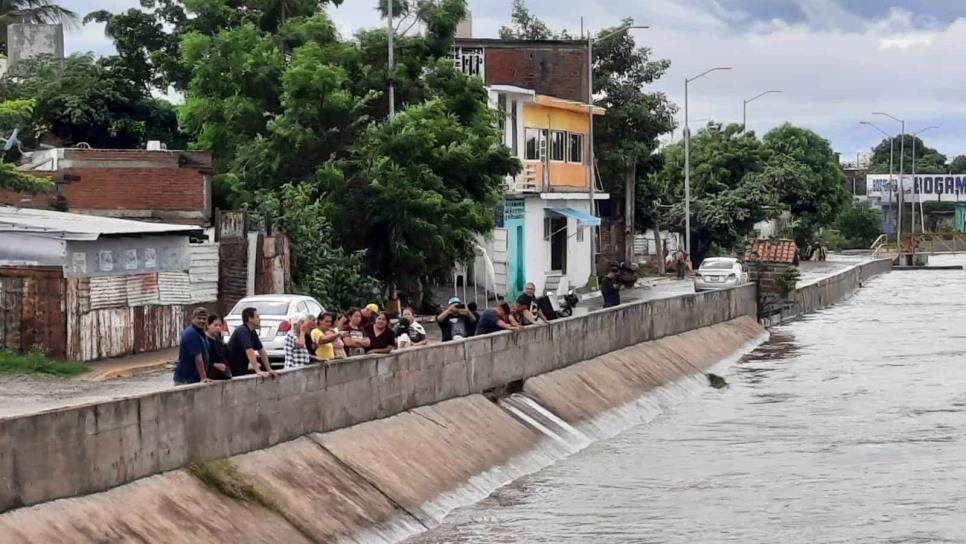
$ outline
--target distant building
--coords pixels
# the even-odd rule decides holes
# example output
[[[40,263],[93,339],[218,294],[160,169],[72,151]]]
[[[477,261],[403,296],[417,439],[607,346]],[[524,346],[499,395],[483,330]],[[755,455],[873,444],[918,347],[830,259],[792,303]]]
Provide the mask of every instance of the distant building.
[[[496,228],[491,239],[483,244],[496,272],[496,289],[499,294],[515,298],[529,281],[535,282],[538,292],[556,290],[560,285],[584,286],[591,275],[591,239],[601,222],[592,209],[590,198],[590,171],[588,157],[588,134],[590,114],[587,104],[538,94],[531,90],[505,85],[489,86],[490,106],[501,112],[504,143],[524,165],[520,175],[507,178],[504,185],[505,201],[496,211]],[[608,199],[608,194],[596,191],[595,200]],[[604,115],[604,109],[594,108],[594,115]]]
[[[0,191],[0,203],[29,208],[41,208],[118,218],[135,219],[203,226],[211,225],[211,157],[207,152],[139,149],[115,150],[70,148],[57,148],[30,153],[17,168],[22,172],[53,178],[57,186],[52,192],[32,195]]]

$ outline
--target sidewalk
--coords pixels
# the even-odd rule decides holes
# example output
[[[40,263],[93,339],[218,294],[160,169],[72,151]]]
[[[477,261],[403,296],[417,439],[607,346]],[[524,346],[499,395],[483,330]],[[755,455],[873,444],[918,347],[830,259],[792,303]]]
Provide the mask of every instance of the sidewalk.
[[[123,377],[127,377],[139,372],[163,369],[176,362],[179,348],[175,347],[162,350],[103,360],[89,362],[90,371],[75,378],[76,380],[91,381],[101,381]]]

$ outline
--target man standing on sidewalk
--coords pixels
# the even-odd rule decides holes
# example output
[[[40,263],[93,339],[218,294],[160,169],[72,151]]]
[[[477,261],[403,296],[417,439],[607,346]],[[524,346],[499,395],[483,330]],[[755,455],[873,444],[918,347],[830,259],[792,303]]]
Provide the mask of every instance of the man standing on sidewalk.
[[[607,274],[603,279],[601,283],[601,291],[603,302],[603,308],[608,308],[620,305],[620,295],[619,291],[620,287],[615,281],[618,273],[618,268],[615,266],[611,266]]]
[[[242,325],[235,328],[228,343],[228,351],[227,356],[232,376],[238,377],[253,373],[249,367],[260,377],[264,378],[270,376],[274,378],[278,375],[271,368],[266,351],[263,346],[258,335],[258,331],[260,327],[260,317],[255,307],[249,307],[242,310]],[[259,358],[264,367],[264,372],[259,369]]]
[[[174,372],[174,385],[184,385],[202,382],[209,382],[206,371],[209,359],[209,343],[205,330],[207,326],[208,311],[202,307],[193,309],[191,323],[184,331],[181,337],[178,362]]]

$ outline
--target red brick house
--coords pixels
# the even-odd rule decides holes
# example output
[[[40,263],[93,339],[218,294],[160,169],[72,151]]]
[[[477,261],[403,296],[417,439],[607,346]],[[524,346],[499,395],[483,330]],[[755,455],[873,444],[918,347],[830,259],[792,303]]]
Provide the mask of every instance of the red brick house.
[[[583,103],[588,102],[587,67],[587,45],[586,41],[566,40],[548,40],[544,41],[456,38],[450,57],[458,69],[469,75],[479,76],[486,85],[510,85],[532,90],[539,95],[546,95]]]
[[[204,226],[211,225],[211,156],[205,152],[176,150],[113,150],[70,148],[57,148],[30,153],[17,168],[23,172],[55,179],[55,189],[48,193],[32,195],[0,191],[0,203],[21,207],[48,209],[110,217]]]

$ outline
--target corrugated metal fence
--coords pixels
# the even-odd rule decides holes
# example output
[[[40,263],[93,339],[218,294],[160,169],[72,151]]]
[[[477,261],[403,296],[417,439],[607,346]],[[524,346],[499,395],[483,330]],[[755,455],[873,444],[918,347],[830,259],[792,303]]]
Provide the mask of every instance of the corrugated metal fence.
[[[39,267],[0,267],[0,347],[20,351],[27,351],[37,346],[46,350],[53,356],[64,357],[66,336],[65,327],[63,274],[61,268]]]

